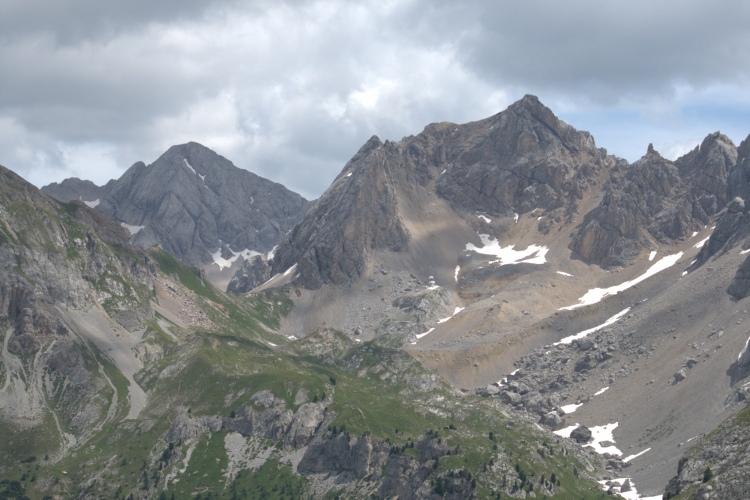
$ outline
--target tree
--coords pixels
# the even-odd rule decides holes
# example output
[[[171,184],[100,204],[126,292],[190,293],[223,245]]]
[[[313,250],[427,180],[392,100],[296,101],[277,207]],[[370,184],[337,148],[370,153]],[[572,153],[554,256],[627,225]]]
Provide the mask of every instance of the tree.
[[[707,483],[708,482],[713,478],[713,474],[710,468],[711,467],[707,467],[704,472],[703,479],[703,483]]]

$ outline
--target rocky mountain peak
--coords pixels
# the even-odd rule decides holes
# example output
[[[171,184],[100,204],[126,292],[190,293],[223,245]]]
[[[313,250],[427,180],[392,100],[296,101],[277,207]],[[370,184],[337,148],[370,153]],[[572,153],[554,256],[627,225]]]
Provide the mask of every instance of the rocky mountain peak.
[[[408,239],[408,234],[401,222],[394,178],[383,143],[374,135],[358,152],[346,166],[330,187],[301,221],[284,239],[275,253],[272,263],[273,273],[284,272],[296,264],[300,282],[309,288],[318,288],[326,283],[344,284],[361,276],[365,269],[368,252],[380,249],[399,251],[404,248]]]
[[[604,187],[604,196],[600,205],[588,213],[575,235],[571,248],[588,262],[605,266],[622,265],[631,261],[645,248],[650,248],[654,240],[662,244],[686,238],[709,223],[710,218],[724,207],[730,198],[728,177],[737,160],[737,149],[729,138],[717,132],[706,137],[700,146],[674,162],[665,159],[649,144],[646,155],[618,174],[613,175]]]
[[[90,186],[73,183],[73,188],[62,191],[59,187],[51,186],[43,188],[45,192],[64,201],[81,198],[98,211],[119,221],[131,231],[133,242],[146,248],[159,243],[170,253],[198,268],[216,261],[221,268],[235,261],[241,253],[265,253],[270,251],[303,215],[309,205],[308,201],[280,185],[237,167],[227,159],[201,144],[191,142],[171,147],[154,162],[148,166],[141,162],[134,163],[120,178],[92,192]],[[62,185],[68,189],[70,183],[64,181]]]
[[[476,211],[493,215],[511,216],[537,209],[548,216],[544,231],[576,213],[578,200],[598,181],[598,173],[610,160],[597,148],[590,134],[578,131],[559,119],[534,96],[526,96],[506,110],[488,119],[460,125],[445,122],[428,125],[420,135],[407,137],[398,142],[382,141],[376,136],[371,137],[347,164],[324,195],[281,243],[271,264],[272,274],[287,272],[296,263],[299,284],[314,289],[329,283],[344,284],[360,278],[367,268],[369,256],[379,250],[398,252],[408,250],[410,224],[423,225],[432,199],[436,194],[447,202],[454,214],[464,214]],[[266,276],[249,265],[243,273],[242,283],[248,283],[247,276]]]
[[[437,183],[439,194],[456,205],[471,210],[480,210],[495,214],[525,213],[538,208],[550,211],[561,209],[562,216],[574,212],[576,201],[596,178],[605,161],[605,155],[597,148],[591,135],[577,130],[560,120],[534,96],[527,96],[490,119],[459,126],[454,137],[448,140],[452,154],[447,156],[446,162],[450,167]]]

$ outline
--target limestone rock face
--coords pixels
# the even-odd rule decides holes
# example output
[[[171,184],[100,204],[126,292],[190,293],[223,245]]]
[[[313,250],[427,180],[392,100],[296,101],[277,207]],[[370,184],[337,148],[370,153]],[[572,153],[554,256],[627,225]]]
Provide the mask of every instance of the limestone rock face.
[[[746,422],[749,410],[745,408],[740,414],[728,419],[713,432],[695,443],[683,456],[679,461],[677,473],[669,482],[665,489],[665,498],[671,497],[695,484],[699,485],[691,498],[710,498],[725,499],[744,498],[750,490],[750,461],[746,452],[750,439]]]
[[[342,285],[360,277],[365,269],[368,253],[374,250],[382,249],[396,252],[405,249],[409,236],[401,221],[396,193],[396,182],[388,160],[388,147],[374,136],[359,151],[329,188],[279,246],[272,262],[272,274],[283,272],[296,264],[300,284],[313,290],[327,283]]]
[[[650,145],[646,155],[629,167],[623,164],[613,171],[609,181],[605,184],[601,203],[587,214],[574,235],[571,249],[585,261],[606,267],[624,265],[631,261],[654,241],[665,244],[671,241],[685,239],[708,224],[710,218],[723,208],[729,196],[727,178],[737,159],[737,149],[726,136],[716,133],[708,136],[698,148],[674,162],[665,159]]]
[[[63,201],[78,199],[86,201],[98,211],[130,226],[133,242],[145,248],[159,243],[170,253],[196,267],[212,262],[212,253],[224,250],[224,255],[248,249],[263,253],[270,251],[303,215],[309,205],[308,201],[278,184],[236,167],[230,161],[196,142],[172,147],[152,164],[136,163],[119,178],[97,189],[89,182],[71,179],[44,187],[43,191]]]
[[[235,274],[230,281],[227,287],[227,292],[240,293],[248,291],[262,284],[271,278],[271,269],[266,259],[261,256],[256,256],[248,260],[245,260],[240,269]]]
[[[535,97],[527,96],[506,110],[488,119],[461,125],[446,123],[430,124],[420,135],[408,137],[397,143],[371,138],[347,164],[328,190],[281,243],[271,264],[272,274],[282,273],[297,263],[298,283],[311,290],[327,284],[343,285],[359,279],[366,270],[371,254],[377,251],[408,252],[412,239],[408,229],[410,222],[419,218],[415,213],[425,209],[417,206],[413,199],[419,187],[429,190],[429,197],[441,197],[456,214],[467,214],[473,211],[508,216],[538,209],[547,215],[544,231],[548,231],[555,222],[576,214],[578,198],[598,182],[599,173],[614,160],[597,147],[589,133],[578,131],[561,121]]]
[[[741,143],[737,151],[736,165],[730,170],[727,179],[729,200],[723,210],[718,214],[716,226],[709,239],[698,254],[694,267],[701,266],[715,255],[722,254],[740,243],[750,235],[750,207],[747,202],[750,198],[750,136]],[[730,294],[739,298],[743,297],[743,291],[744,272],[742,266],[730,287]]]
[[[94,211],[79,201],[63,204],[45,195],[35,187],[0,165],[0,322],[3,326],[3,367],[8,379],[21,381],[10,390],[0,391],[0,420],[30,427],[43,424],[47,405],[44,394],[51,386],[66,388],[56,396],[56,408],[62,411],[64,422],[80,437],[106,417],[106,399],[99,392],[105,383],[91,364],[87,348],[80,340],[94,329],[104,337],[108,328],[127,334],[116,323],[132,331],[141,329],[154,317],[149,305],[156,266],[143,251],[129,247],[129,235],[118,223]],[[92,312],[91,317],[108,314],[111,323],[93,328],[84,321],[75,321],[87,315],[85,311]]]
[[[549,210],[564,208],[567,212],[574,210],[575,200],[581,197],[586,187],[605,163],[606,153],[597,149],[593,138],[589,133],[579,131],[560,120],[534,96],[528,95],[501,113],[486,120],[465,125],[454,130],[444,148],[448,167],[437,183],[438,193],[456,205],[493,214],[523,213],[539,208]]]

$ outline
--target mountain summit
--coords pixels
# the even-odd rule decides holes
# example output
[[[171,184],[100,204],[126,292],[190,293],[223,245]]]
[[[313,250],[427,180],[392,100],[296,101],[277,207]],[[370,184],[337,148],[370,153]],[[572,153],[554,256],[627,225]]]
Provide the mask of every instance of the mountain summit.
[[[89,182],[71,179],[45,186],[42,191],[62,201],[80,199],[100,212],[118,220],[131,232],[134,243],[146,248],[159,243],[170,253],[197,268],[216,262],[221,267],[229,265],[241,254],[268,253],[298,221],[309,206],[309,202],[281,185],[234,166],[230,161],[198,143],[191,142],[171,147],[151,165],[137,162],[118,179],[98,188]]]
[[[590,134],[578,131],[560,120],[534,96],[526,96],[503,112],[487,119],[462,125],[439,123],[427,126],[421,134],[394,142],[371,138],[348,163],[317,203],[280,245],[271,264],[272,273],[283,273],[296,263],[297,283],[313,290],[329,283],[339,285],[359,279],[371,263],[373,253],[383,250],[408,254],[421,253],[423,262],[411,262],[409,272],[443,266],[445,259],[454,260],[459,248],[446,252],[423,239],[443,230],[462,233],[462,243],[476,238],[477,212],[493,217],[510,217],[536,210],[539,216],[546,215],[544,230],[571,218],[578,211],[578,202],[589,188],[597,183],[599,172],[614,161],[602,150],[598,150]],[[442,205],[451,214],[436,221],[432,205]]]

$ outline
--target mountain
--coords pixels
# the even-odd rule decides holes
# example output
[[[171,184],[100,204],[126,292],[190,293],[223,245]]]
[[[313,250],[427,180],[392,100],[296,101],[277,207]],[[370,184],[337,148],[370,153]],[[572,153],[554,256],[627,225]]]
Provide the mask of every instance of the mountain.
[[[119,178],[99,188],[88,181],[70,179],[43,187],[44,192],[62,201],[82,200],[99,212],[117,219],[131,232],[133,243],[146,248],[159,244],[168,252],[194,267],[207,267],[208,278],[222,281],[217,272],[246,256],[269,253],[303,215],[311,203],[278,184],[236,167],[228,160],[196,142],[172,147],[148,167],[141,162],[136,163]]]
[[[577,131],[557,118],[533,96],[527,96],[506,111],[488,119],[464,125],[445,123],[430,125],[419,136],[407,138],[398,143],[382,142],[376,137],[371,138],[352,159],[315,206],[283,241],[272,262],[272,273],[283,272],[296,263],[301,286],[313,289],[328,283],[341,285],[361,277],[368,265],[368,254],[380,250],[412,254],[421,245],[423,233],[435,231],[431,215],[433,198],[446,204],[454,220],[444,224],[467,226],[459,219],[476,218],[475,213],[506,217],[535,210],[557,222],[577,211],[577,202],[597,180],[608,159],[588,133]],[[443,259],[428,248],[419,248],[432,258]]]
[[[239,292],[285,291],[296,305],[282,323],[282,332],[299,337],[322,326],[340,329],[352,338],[401,348],[454,384],[502,401],[566,437],[580,424],[595,431],[587,439],[585,430],[575,434],[608,459],[609,489],[615,492],[632,487],[648,495],[660,494],[677,468],[681,447],[699,435],[709,433],[743,406],[736,395],[746,376],[734,362],[747,340],[745,307],[738,301],[750,294],[750,269],[744,248],[750,246],[746,199],[749,194],[748,139],[738,146],[719,132],[709,134],[695,150],[672,162],[649,146],[644,156],[631,164],[597,147],[592,136],[563,123],[534,96],[527,96],[493,117],[468,124],[430,124],[418,135],[394,142],[371,138],[345,166],[329,188],[281,243],[270,261],[259,258],[246,262],[229,289]],[[597,446],[596,435],[607,434],[610,445]]]
[[[17,408],[16,394],[49,394],[35,429],[54,429],[50,434],[1,429],[14,458],[60,449],[44,468],[46,493],[62,494],[63,471],[75,470],[75,495],[152,497],[164,488],[178,495],[270,496],[274,488],[289,495],[415,498],[489,496],[586,498],[609,495],[735,498],[743,488],[745,419],[749,368],[746,296],[750,295],[750,136],[738,146],[720,132],[710,133],[696,149],[672,162],[650,147],[632,164],[598,147],[591,135],[562,122],[534,96],[527,96],[493,117],[467,124],[438,123],[398,142],[370,138],[280,242],[273,256],[254,255],[243,264],[224,294],[158,246],[145,253],[131,248],[119,226],[81,204],[55,204],[27,187],[10,188],[28,198],[14,198],[5,206],[5,290],[10,318],[3,361],[9,373],[0,398]],[[54,369],[77,366],[69,381],[50,369],[32,370],[69,337],[80,357],[67,353]],[[1,471],[26,488],[35,462],[8,458]],[[36,308],[11,306],[14,287],[6,283],[23,283]],[[23,388],[47,373],[54,378],[30,392]],[[72,293],[80,302],[57,302],[54,297]],[[27,254],[36,259],[21,266],[14,256]],[[99,449],[113,452],[102,466]],[[32,326],[45,334],[24,336]]]
[[[226,294],[208,284],[199,273],[157,246],[146,251],[129,243],[129,234],[119,223],[78,201],[63,203],[50,198],[4,167],[0,167],[0,291],[3,344],[0,359],[0,495],[4,498],[390,498],[457,498],[536,494],[592,498],[606,497],[594,480],[604,472],[604,463],[596,454],[540,429],[532,418],[514,414],[502,401],[457,390],[402,350],[375,342],[359,342],[325,326],[298,340],[279,333],[279,325],[294,305],[288,294],[271,292],[249,296]]]

